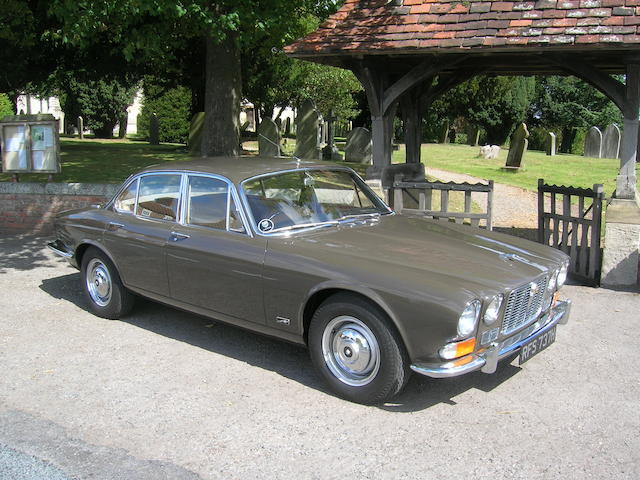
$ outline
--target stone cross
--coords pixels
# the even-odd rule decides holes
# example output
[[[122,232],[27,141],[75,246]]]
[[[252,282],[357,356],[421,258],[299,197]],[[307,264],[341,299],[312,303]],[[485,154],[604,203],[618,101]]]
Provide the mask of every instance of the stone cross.
[[[320,139],[320,125],[322,118],[315,108],[313,102],[309,100],[305,100],[299,108],[296,123],[296,141],[295,156],[300,159],[305,160],[321,160]]]
[[[153,145],[159,145],[160,141],[159,140],[159,121],[157,116],[154,112],[150,117],[149,138],[149,143]]]
[[[83,139],[84,137],[84,124],[83,119],[80,115],[77,120],[77,124],[79,139]]]
[[[602,147],[602,158],[617,159],[620,157],[621,134],[620,130],[618,126],[614,124],[609,124],[605,129],[603,134]]]
[[[347,134],[345,152],[345,161],[364,164],[372,164],[372,135],[368,129],[361,127],[356,127]]]
[[[205,117],[205,112],[197,112],[192,118],[190,125],[188,140],[188,146],[190,154],[194,156],[198,156],[201,154],[202,138],[202,133]]]
[[[267,116],[261,122],[258,128],[258,143],[260,156],[265,157],[281,157],[281,152],[280,144],[281,140],[280,130],[278,127],[277,123]]]
[[[339,151],[335,144],[335,122],[337,118],[334,114],[333,110],[331,110],[329,115],[326,120],[327,124],[327,142],[326,146],[322,149],[323,159],[327,160],[336,161],[342,161],[343,159],[342,155]]]
[[[548,132],[547,137],[545,141],[545,149],[546,155],[551,156],[555,156],[556,154],[556,137],[555,133],[551,132]]]
[[[585,138],[584,149],[584,156],[592,158],[602,158],[602,132],[596,127],[594,126],[589,129]]]
[[[506,168],[511,169],[518,169],[523,167],[524,156],[528,146],[528,141],[529,133],[526,126],[523,122],[511,136],[510,147],[507,157]]]

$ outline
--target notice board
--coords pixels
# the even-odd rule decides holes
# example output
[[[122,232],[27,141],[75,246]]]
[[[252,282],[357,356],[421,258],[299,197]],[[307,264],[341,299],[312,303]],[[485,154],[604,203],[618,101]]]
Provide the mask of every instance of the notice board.
[[[0,135],[2,154],[2,168],[4,172],[13,173],[56,173],[60,172],[58,122],[52,115],[21,115],[4,117],[0,124]]]

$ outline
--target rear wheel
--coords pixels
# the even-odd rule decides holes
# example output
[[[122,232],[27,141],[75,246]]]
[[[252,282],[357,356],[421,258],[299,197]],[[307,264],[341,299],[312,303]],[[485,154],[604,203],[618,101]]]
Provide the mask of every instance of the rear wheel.
[[[379,403],[389,399],[398,393],[404,386],[410,375],[409,362],[403,344],[395,330],[390,325],[387,317],[378,307],[355,295],[349,294],[339,294],[330,298],[319,307],[312,319],[309,331],[309,346],[312,362],[334,391],[341,396],[352,401],[366,404]]]
[[[89,247],[82,257],[81,272],[82,283],[85,296],[93,313],[103,318],[117,319],[129,313],[133,307],[134,297],[124,286],[114,265],[104,253],[95,247]]]

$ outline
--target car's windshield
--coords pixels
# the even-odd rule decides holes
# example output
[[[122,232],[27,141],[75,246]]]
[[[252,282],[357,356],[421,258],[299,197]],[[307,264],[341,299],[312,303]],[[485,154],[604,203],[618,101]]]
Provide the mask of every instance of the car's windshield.
[[[390,212],[382,201],[357,176],[346,170],[327,170],[309,169],[275,174],[245,181],[242,186],[258,230],[264,233],[335,223],[343,219],[363,216],[374,216]]]

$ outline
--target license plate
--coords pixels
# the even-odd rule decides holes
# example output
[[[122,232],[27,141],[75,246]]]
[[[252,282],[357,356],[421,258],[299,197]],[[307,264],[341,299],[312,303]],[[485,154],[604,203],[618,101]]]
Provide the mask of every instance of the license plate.
[[[556,325],[553,328],[536,338],[522,346],[519,355],[519,364],[521,365],[537,354],[545,349],[555,341],[556,337]]]

